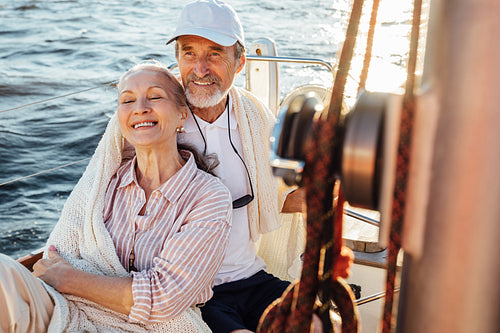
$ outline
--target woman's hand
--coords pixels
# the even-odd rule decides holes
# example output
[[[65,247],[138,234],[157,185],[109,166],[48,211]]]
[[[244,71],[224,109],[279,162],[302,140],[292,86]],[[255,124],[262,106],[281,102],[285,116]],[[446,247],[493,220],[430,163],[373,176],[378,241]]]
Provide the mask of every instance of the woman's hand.
[[[48,251],[48,259],[40,259],[33,267],[33,274],[60,292],[64,293],[64,282],[67,277],[75,270],[67,261],[60,256],[57,250],[54,245],[50,245]]]
[[[69,294],[82,297],[121,313],[128,315],[133,304],[132,287],[132,277],[113,277],[94,274],[74,268],[70,263],[60,256],[55,246],[50,245],[48,251],[48,259],[40,259],[33,267],[33,274],[54,288],[61,293]]]

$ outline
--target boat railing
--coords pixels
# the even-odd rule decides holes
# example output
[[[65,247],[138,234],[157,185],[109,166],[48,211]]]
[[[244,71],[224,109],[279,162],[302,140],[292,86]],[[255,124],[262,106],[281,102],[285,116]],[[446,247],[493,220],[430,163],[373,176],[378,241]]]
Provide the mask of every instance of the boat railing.
[[[355,211],[345,208],[344,209],[344,214],[351,217],[356,218],[356,219],[371,225],[378,227],[380,227],[380,221],[369,217]]]
[[[287,56],[246,54],[247,65],[247,69],[245,73],[245,88],[262,100],[276,116],[283,105],[286,105],[294,96],[311,92],[315,92],[319,98],[326,98],[322,101],[326,102],[327,94],[328,89],[332,87],[336,72],[336,65],[320,58],[311,58]],[[292,88],[285,92],[281,90],[278,81],[278,76],[277,67],[274,68],[274,74],[272,68],[272,62],[276,67],[278,63],[297,64],[305,66],[320,66],[331,74],[331,81],[327,85],[321,84],[312,84],[308,83]],[[261,62],[268,63],[268,67],[263,67],[257,66],[256,68],[249,66],[255,62]],[[176,70],[179,65],[175,62],[168,66],[170,70]],[[358,82],[349,72],[348,76],[354,82]],[[259,84],[252,84],[253,80],[257,80]],[[267,71],[267,76],[261,73]]]
[[[330,71],[332,75],[332,80],[335,76],[335,66],[328,62],[322,59],[316,58],[289,57],[285,56],[272,56],[250,55],[246,55],[247,60],[256,61],[279,62],[306,64],[318,65],[326,67]]]
[[[335,75],[335,67],[331,63],[319,58],[304,58],[300,57],[280,56],[268,56],[250,55],[246,55],[246,59],[252,61],[278,62],[294,63],[301,64],[305,64],[320,65],[326,67],[332,74],[333,79]],[[178,65],[176,62],[169,65],[168,68],[171,70],[177,69]]]

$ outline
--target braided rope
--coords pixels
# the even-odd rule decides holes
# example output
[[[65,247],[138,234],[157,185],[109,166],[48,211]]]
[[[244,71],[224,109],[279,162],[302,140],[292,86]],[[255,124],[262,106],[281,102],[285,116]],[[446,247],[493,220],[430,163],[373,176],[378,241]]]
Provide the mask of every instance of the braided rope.
[[[365,88],[367,78],[369,69],[372,52],[374,35],[375,28],[377,16],[380,0],[373,0],[368,34],[367,39],[367,43],[365,52],[364,57],[362,71],[360,75],[360,78],[358,90],[359,95],[360,90]]]
[[[382,333],[390,333],[393,327],[393,309],[395,282],[397,270],[397,257],[401,247],[401,234],[403,226],[409,164],[411,148],[411,139],[413,131],[413,122],[415,110],[414,85],[415,85],[415,73],[417,57],[422,0],[415,0],[411,35],[407,77],[400,124],[400,130],[397,155],[397,161],[392,210],[392,220],[389,238],[387,266],[386,293],[382,323]]]
[[[307,195],[307,237],[300,280],[291,285],[283,294],[281,298],[271,304],[261,318],[257,332],[294,332],[301,333],[310,331],[312,315],[316,309],[322,319],[325,332],[333,330],[328,313],[331,301],[336,303],[341,314],[343,333],[357,332],[357,314],[354,304],[354,296],[346,283],[332,276],[334,259],[339,255],[342,242],[342,221],[344,201],[337,176],[333,174],[335,169],[335,161],[339,161],[338,157],[341,133],[340,118],[345,87],[352,58],[364,0],[354,0],[353,7],[346,33],[346,39],[343,46],[332,92],[327,119],[320,119],[314,124],[312,138],[306,149],[304,179],[306,192],[313,195]],[[315,307],[317,295],[323,300],[323,304]],[[334,205],[334,189],[338,195]],[[326,259],[323,262],[320,273],[320,259]]]

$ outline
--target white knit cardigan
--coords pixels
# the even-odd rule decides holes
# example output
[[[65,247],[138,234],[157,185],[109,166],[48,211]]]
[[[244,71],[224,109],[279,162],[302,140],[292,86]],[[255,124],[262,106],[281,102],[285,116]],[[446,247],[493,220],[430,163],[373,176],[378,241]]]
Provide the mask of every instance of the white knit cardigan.
[[[255,198],[248,207],[250,238],[257,243],[258,255],[263,258],[267,266],[267,271],[284,280],[292,280],[300,276],[301,264],[300,256],[304,251],[306,233],[304,216],[300,213],[288,214],[279,213],[287,196],[295,187],[289,187],[272,175],[269,163],[270,153],[270,135],[275,122],[275,118],[271,111],[251,93],[241,88],[233,87],[230,92],[233,103],[233,109],[237,117],[245,158],[252,182],[255,188]]]
[[[129,275],[122,265],[118,257],[111,237],[104,224],[103,217],[105,193],[109,182],[121,164],[124,141],[116,114],[114,114],[108,124],[105,132],[97,148],[84,173],[72,192],[64,206],[60,219],[49,237],[47,245],[55,245],[61,256],[65,259],[74,267],[88,272],[110,276],[124,277]],[[48,332],[176,332],[210,332],[209,328],[202,320],[199,310],[193,306],[180,315],[164,323],[145,325],[128,322],[128,316],[115,312],[82,298],[60,293],[45,284],[55,303],[54,313],[49,326]]]
[[[250,236],[253,241],[257,241],[259,234],[266,233],[279,228],[279,211],[281,207],[280,201],[277,195],[278,191],[278,181],[272,174],[269,164],[270,142],[270,134],[275,121],[273,114],[257,98],[247,91],[237,87],[233,87],[230,91],[233,109],[236,115],[246,163],[254,189],[255,199],[248,205],[248,215]]]

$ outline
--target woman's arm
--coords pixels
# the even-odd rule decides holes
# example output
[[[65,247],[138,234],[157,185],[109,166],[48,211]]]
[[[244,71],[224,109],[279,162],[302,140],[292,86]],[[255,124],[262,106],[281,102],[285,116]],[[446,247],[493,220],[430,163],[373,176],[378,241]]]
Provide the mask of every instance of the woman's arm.
[[[59,292],[78,296],[89,300],[113,310],[128,315],[133,304],[132,289],[132,277],[111,277],[85,272],[72,267],[65,259],[60,256],[55,247],[51,245],[48,250],[48,259],[40,259],[34,266],[34,275],[53,287]]]
[[[228,241],[231,222],[231,197],[229,191],[219,182],[213,183],[209,192],[200,184],[200,180],[196,179],[193,189],[198,196],[187,210],[180,210],[186,214],[181,229],[163,241],[163,252],[154,258],[152,268],[133,273],[133,277],[113,277],[90,273],[74,267],[60,255],[53,244],[47,251],[47,258],[39,261],[34,267],[34,274],[61,293],[70,294],[84,298],[118,312],[129,315],[131,322],[155,322],[167,320],[179,314],[193,304],[205,302],[211,295],[210,288],[213,283],[213,279],[221,264]]]
[[[153,261],[153,266],[149,270],[133,273],[134,279],[132,290],[135,302],[129,316],[132,321],[142,321],[147,318],[151,321],[161,321],[170,319],[194,304],[206,302],[210,297],[214,277],[219,269],[223,259],[229,237],[231,214],[230,207],[231,203],[229,195],[219,204],[223,203],[223,209],[208,206],[202,203],[189,212],[185,224],[177,233],[165,241],[162,252]],[[214,194],[210,197],[206,195],[205,200],[214,202]]]

